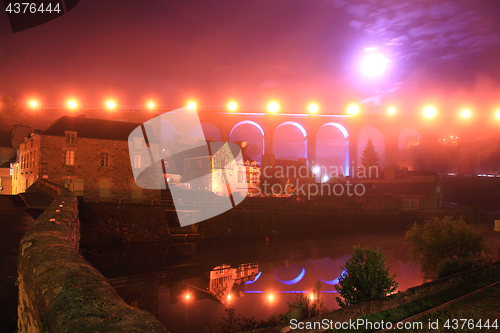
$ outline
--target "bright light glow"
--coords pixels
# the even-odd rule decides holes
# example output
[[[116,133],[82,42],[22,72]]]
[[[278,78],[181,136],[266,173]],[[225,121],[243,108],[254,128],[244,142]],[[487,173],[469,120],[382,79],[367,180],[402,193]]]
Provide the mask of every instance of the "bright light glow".
[[[314,301],[314,294],[311,294],[309,298],[310,298],[311,301]]]
[[[315,166],[314,168],[313,166],[313,173],[317,175],[320,173],[320,168],[319,166]]]
[[[192,101],[188,103],[188,108],[192,110],[196,109],[196,105],[195,102]]]
[[[148,105],[150,109],[153,109],[154,107],[154,103],[152,102],[151,101]]]
[[[500,110],[496,112],[496,116],[499,120],[500,119]]]
[[[34,108],[37,106],[37,102],[35,101],[33,101],[29,104]]]
[[[394,107],[390,107],[389,109],[388,107],[388,114],[391,115],[395,114],[396,111]]]
[[[279,106],[278,103],[274,102],[272,102],[268,104],[268,109],[271,113],[275,113],[279,110]]]
[[[77,103],[73,100],[68,102],[68,106],[73,109],[74,108],[77,106]]]
[[[355,115],[359,113],[359,107],[357,105],[353,104],[352,104],[348,106],[347,111],[349,115]]]
[[[187,293],[185,296],[186,299],[189,299],[190,297],[189,293],[188,295]]]
[[[231,298],[231,294],[228,294],[227,299],[230,300]]]
[[[471,112],[468,110],[464,110],[461,112],[461,116],[464,118],[469,118],[471,116]]]
[[[268,298],[271,302],[274,298],[274,297],[271,293],[268,297]]]
[[[109,109],[111,109],[115,108],[116,105],[114,101],[108,101],[107,104],[106,104]]]
[[[234,102],[230,102],[228,105],[228,109],[231,111],[235,111],[237,108],[237,104]]]
[[[310,104],[308,108],[309,112],[312,113],[317,113],[318,109],[318,105],[313,103],[314,104]]]
[[[431,118],[435,116],[436,112],[435,108],[431,106],[427,106],[423,111],[424,116],[428,118]]]
[[[379,53],[373,53],[377,50],[375,47],[365,48],[365,52],[370,53],[364,57],[361,63],[361,70],[363,74],[367,76],[372,78],[377,77],[384,73],[387,67],[389,60]]]
[[[329,178],[326,174],[325,177],[324,175],[322,179],[323,183],[324,183],[328,181],[329,179]]]

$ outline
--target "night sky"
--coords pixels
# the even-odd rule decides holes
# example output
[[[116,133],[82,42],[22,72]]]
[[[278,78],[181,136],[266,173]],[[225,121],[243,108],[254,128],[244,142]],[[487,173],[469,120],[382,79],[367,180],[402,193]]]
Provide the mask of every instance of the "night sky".
[[[500,104],[500,1],[396,1],[390,0],[348,1],[125,1],[82,0],[75,8],[56,20],[22,32],[12,33],[5,12],[0,13],[0,94],[10,95],[18,104],[24,105],[33,97],[46,106],[64,106],[70,98],[76,99],[81,107],[103,107],[106,100],[113,97],[119,106],[144,107],[150,99],[160,108],[176,108],[186,105],[188,100],[196,100],[199,110],[224,110],[229,100],[236,100],[243,111],[263,111],[271,99],[278,101],[283,112],[305,112],[308,103],[319,103],[321,112],[345,113],[345,106],[352,102],[360,103],[369,112],[380,112],[389,105],[394,105],[404,112],[413,112],[426,103],[434,103],[447,112],[465,106],[481,112],[490,112]],[[388,71],[376,79],[363,77],[359,70],[360,60],[366,47],[377,47],[389,61]]]

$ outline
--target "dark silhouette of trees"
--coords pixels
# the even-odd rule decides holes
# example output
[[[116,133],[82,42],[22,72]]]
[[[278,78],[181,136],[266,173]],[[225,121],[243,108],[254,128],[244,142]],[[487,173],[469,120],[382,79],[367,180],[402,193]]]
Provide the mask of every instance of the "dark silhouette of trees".
[[[363,151],[361,157],[361,161],[362,165],[366,168],[370,168],[368,167],[373,166],[379,167],[379,155],[377,151],[376,153],[375,147],[370,137],[369,139],[366,146]]]

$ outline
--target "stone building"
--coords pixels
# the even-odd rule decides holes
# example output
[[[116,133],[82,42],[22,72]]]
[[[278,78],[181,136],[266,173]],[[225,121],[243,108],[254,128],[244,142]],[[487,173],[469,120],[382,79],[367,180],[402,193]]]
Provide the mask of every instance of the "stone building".
[[[14,125],[10,131],[1,131],[0,134],[0,194],[4,194],[8,195],[12,194],[12,178],[13,170],[11,166],[16,160],[16,147],[23,142],[26,136],[34,131],[31,127],[22,125]]]
[[[18,150],[18,161],[13,164],[13,194],[21,193],[38,179],[44,179],[63,186],[79,195],[89,197],[112,198],[142,198],[151,199],[160,197],[160,190],[148,190],[139,188],[134,181],[128,149],[128,136],[139,124],[117,121],[85,118],[84,116],[75,117],[63,116],[55,121],[46,129],[40,133],[30,135],[24,142],[20,143]]]

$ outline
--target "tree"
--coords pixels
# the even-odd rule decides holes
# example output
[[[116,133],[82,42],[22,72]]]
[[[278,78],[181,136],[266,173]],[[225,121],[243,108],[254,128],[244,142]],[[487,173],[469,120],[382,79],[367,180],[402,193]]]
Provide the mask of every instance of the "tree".
[[[382,252],[378,249],[372,249],[368,247],[362,248],[354,245],[352,257],[342,265],[343,272],[339,280],[339,284],[334,286],[343,299],[336,297],[336,300],[341,307],[352,305],[368,300],[382,298],[391,293],[396,291],[398,284],[394,279],[397,275],[389,276],[389,268],[385,268],[385,259]]]
[[[379,155],[377,151],[376,153],[375,147],[370,137],[369,139],[366,146],[363,151],[361,157],[361,162],[363,166],[367,169],[371,166],[375,166],[378,167],[379,165]]]
[[[405,240],[409,248],[409,255],[411,259],[419,263],[422,267],[422,277],[426,280],[433,279],[439,277],[438,271],[447,269],[446,265],[454,264],[457,267],[468,267],[471,260],[478,262],[486,248],[483,236],[480,232],[474,229],[463,220],[463,218],[455,219],[450,215],[441,219],[436,218],[426,221],[424,225],[420,225],[416,223],[408,229],[405,235]],[[464,261],[465,265],[458,265],[459,261]]]

